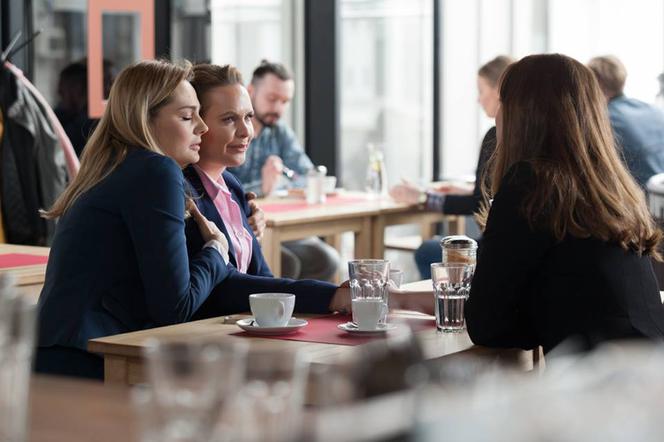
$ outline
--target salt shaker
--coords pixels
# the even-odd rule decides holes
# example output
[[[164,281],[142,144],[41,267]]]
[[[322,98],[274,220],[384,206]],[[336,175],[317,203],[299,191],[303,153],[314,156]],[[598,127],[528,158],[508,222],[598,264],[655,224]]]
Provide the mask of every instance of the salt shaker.
[[[442,253],[442,263],[459,263],[476,265],[477,242],[471,238],[464,235],[454,235],[442,238],[440,242]]]
[[[318,166],[308,171],[307,175],[306,188],[306,202],[309,204],[321,204],[325,202],[326,198],[324,190],[324,183],[327,172],[327,168],[324,166]]]

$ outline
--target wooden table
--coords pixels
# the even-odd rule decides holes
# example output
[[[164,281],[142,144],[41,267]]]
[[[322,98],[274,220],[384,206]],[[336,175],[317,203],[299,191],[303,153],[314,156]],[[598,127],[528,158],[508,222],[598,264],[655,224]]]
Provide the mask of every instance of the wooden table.
[[[46,263],[42,264],[30,265],[0,269],[0,274],[13,274],[16,278],[16,282],[22,293],[26,295],[30,300],[36,303],[43,286],[46,268]],[[0,244],[0,255],[13,253],[34,255],[41,256],[48,256],[51,248],[45,247],[28,246],[7,244]]]
[[[462,234],[464,230],[464,221],[462,217],[445,215],[441,213],[427,212],[421,206],[398,203],[388,198],[376,198],[360,192],[345,192],[341,195],[356,200],[348,203],[321,204],[293,208],[288,210],[270,211],[270,207],[277,205],[290,205],[303,201],[290,198],[277,199],[273,198],[259,200],[258,204],[264,207],[266,218],[266,227],[264,236],[261,242],[263,253],[270,268],[275,276],[281,275],[281,263],[280,254],[281,244],[286,241],[301,239],[311,236],[325,237],[327,242],[338,248],[338,237],[341,233],[354,232],[355,258],[384,258],[385,228],[392,225],[411,224],[420,224],[422,238],[432,237],[434,224],[443,221],[450,223],[450,233]]]
[[[47,376],[33,376],[30,393],[29,442],[75,442],[82,441],[109,442],[137,440],[136,419],[130,403],[128,388],[109,388],[98,382],[94,382]]]
[[[229,338],[247,340],[252,348],[261,347],[279,348],[285,351],[294,350],[304,351],[313,364],[327,364],[336,363],[345,358],[362,351],[364,344],[355,346],[271,339],[256,337],[236,336],[228,336],[241,330],[234,323],[239,316],[214,318],[164,327],[89,340],[88,351],[101,354],[104,358],[105,370],[105,382],[111,384],[133,384],[145,381],[143,351],[149,338],[159,338],[198,339],[196,338],[215,339]],[[445,334],[437,333],[435,327],[416,332],[427,360],[435,359],[470,348],[473,344],[466,333],[454,334]],[[431,320],[429,316],[404,312],[400,316],[412,318],[417,316]],[[307,315],[297,315],[302,318]]]

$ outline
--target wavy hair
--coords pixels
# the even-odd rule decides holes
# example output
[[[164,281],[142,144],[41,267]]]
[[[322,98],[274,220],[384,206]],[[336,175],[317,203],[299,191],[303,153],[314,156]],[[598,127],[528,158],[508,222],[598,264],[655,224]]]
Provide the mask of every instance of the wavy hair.
[[[79,197],[107,177],[125,158],[130,147],[139,148],[163,154],[156,141],[150,125],[151,118],[156,115],[159,109],[170,101],[175,90],[180,83],[191,78],[191,65],[188,61],[181,65],[177,65],[167,61],[151,60],[136,63],[126,68],[117,76],[111,89],[107,105],[102,118],[85,146],[81,159],[81,166],[77,175],[50,209],[42,212],[42,216],[50,219],[62,216],[76,201]]]
[[[532,227],[548,232],[560,241],[568,235],[579,238],[593,237],[606,242],[617,243],[624,249],[660,258],[657,248],[662,236],[647,208],[644,194],[627,170],[618,154],[609,122],[606,102],[596,79],[590,69],[572,58],[558,54],[528,56],[508,68],[502,78],[500,92],[502,124],[498,127],[498,144],[491,161],[489,188],[484,190],[485,201],[478,217],[481,224],[485,225],[489,210],[488,195],[496,195],[506,174],[516,163],[524,162],[529,164],[533,172],[533,183],[526,196],[521,211]]]

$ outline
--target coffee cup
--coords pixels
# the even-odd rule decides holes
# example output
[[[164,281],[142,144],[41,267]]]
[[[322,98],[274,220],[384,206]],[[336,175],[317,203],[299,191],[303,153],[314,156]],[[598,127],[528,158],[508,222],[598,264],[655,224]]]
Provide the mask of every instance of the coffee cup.
[[[287,325],[292,315],[295,302],[295,295],[286,293],[261,293],[259,294],[250,294],[249,299],[250,307],[255,320],[258,326],[263,327],[283,327]]]

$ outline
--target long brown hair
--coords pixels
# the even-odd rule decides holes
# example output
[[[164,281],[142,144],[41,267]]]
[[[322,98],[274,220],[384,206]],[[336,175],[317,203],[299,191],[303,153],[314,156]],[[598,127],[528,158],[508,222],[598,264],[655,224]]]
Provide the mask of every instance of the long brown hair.
[[[109,175],[125,158],[130,146],[163,154],[156,142],[150,126],[150,120],[160,108],[169,102],[174,91],[181,82],[191,77],[191,64],[187,62],[180,66],[166,61],[151,60],[137,63],[125,68],[114,81],[103,116],[87,143],[82,156],[80,169],[75,178],[50,209],[42,212],[42,216],[52,219],[63,215],[81,195],[93,187]]]
[[[496,195],[505,176],[516,163],[523,162],[530,164],[534,179],[521,209],[531,226],[549,232],[559,241],[569,235],[580,238],[591,237],[618,244],[624,249],[658,257],[657,246],[663,236],[648,212],[644,194],[626,169],[617,152],[608,117],[606,102],[593,73],[585,66],[572,58],[558,54],[528,56],[508,68],[502,78],[500,92],[502,122],[499,126],[498,143],[490,167],[490,189],[485,189],[485,195]],[[485,224],[489,212],[486,200],[478,218],[481,224]]]

